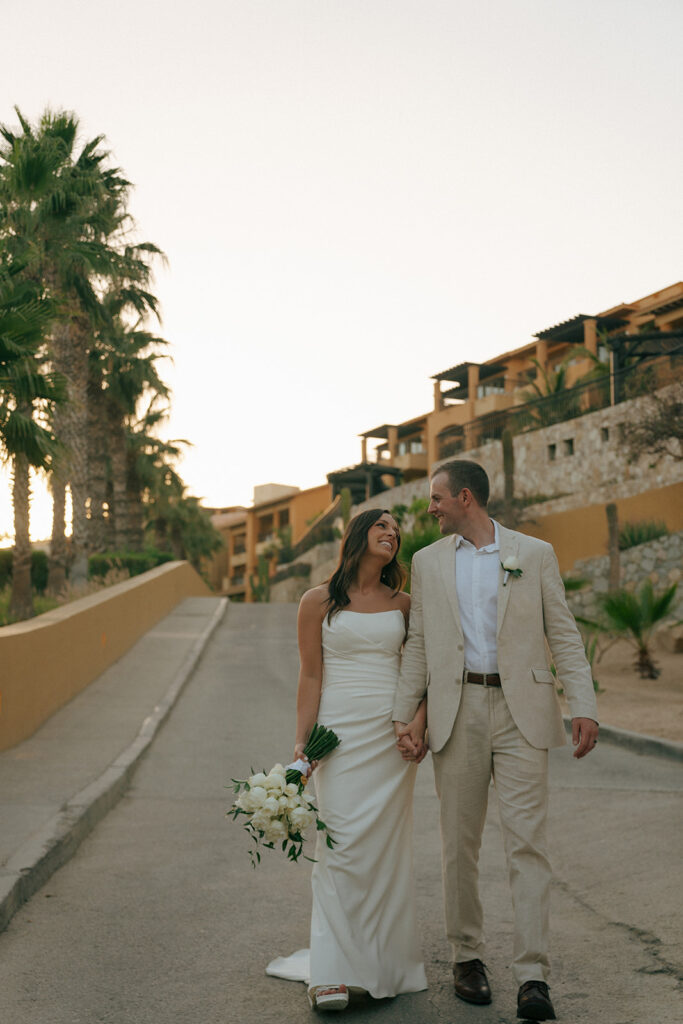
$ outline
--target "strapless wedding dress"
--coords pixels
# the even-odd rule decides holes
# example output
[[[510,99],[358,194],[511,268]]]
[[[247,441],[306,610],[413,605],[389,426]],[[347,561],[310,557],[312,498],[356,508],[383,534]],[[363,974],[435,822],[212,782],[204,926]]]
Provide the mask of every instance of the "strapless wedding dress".
[[[342,610],[322,625],[323,679],[318,721],[336,731],[341,745],[323,760],[313,775],[320,815],[337,844],[330,850],[319,833],[312,873],[312,909],[310,948],[270,962],[267,974],[305,982],[311,987],[342,984],[380,998],[426,989],[427,983],[416,933],[412,854],[412,804],[416,767],[402,760],[395,744],[392,711],[405,629],[403,613],[399,609],[373,614]]]

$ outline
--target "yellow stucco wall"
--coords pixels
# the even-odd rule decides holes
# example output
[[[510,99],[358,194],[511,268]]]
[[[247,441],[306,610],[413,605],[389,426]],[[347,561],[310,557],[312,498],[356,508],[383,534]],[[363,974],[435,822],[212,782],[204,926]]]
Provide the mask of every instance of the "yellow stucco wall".
[[[524,533],[550,542],[554,547],[562,572],[570,571],[577,560],[607,554],[608,534],[605,504],[597,504],[544,516],[538,515],[535,523],[525,524],[519,528]],[[683,530],[683,483],[678,483],[670,486],[649,491],[616,501],[620,527],[626,523],[647,520],[664,521],[670,532]]]
[[[76,695],[132,647],[135,642],[187,596],[210,596],[210,591],[188,562],[172,562],[158,567],[132,579],[24,622],[0,628],[0,750],[6,749],[28,737],[52,714]]]
[[[290,507],[290,520],[292,528],[292,543],[296,544],[306,532],[310,521],[324,511],[331,502],[332,489],[329,483],[302,491],[292,497]]]

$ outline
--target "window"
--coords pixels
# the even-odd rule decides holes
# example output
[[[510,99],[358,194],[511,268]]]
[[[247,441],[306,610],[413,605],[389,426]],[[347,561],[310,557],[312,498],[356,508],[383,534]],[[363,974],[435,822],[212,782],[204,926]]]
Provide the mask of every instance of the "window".
[[[601,441],[603,444],[609,441],[609,427],[602,427],[600,431]]]
[[[574,439],[570,438],[563,441],[563,454],[566,456],[570,456],[574,454]]]
[[[505,394],[505,382],[503,377],[499,377],[479,384],[477,388],[477,397],[482,398],[494,394]]]
[[[398,455],[415,454],[423,452],[424,448],[420,439],[418,437],[413,439],[399,442],[397,450]]]
[[[556,444],[552,443],[547,446],[548,456],[549,461],[555,461],[557,453],[557,448]]]

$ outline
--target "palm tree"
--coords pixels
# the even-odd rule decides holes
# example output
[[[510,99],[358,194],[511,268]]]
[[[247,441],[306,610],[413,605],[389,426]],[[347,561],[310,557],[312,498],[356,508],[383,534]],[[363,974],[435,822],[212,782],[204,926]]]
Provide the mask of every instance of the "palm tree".
[[[52,483],[56,531],[52,555],[63,562],[63,502],[67,481],[70,487],[73,507],[73,578],[82,579],[87,573],[88,527],[88,492],[87,451],[88,357],[96,328],[105,320],[100,299],[103,285],[110,280],[120,287],[139,286],[140,293],[135,300],[155,309],[156,300],[144,290],[151,280],[150,258],[160,251],[150,243],[130,246],[125,239],[133,224],[125,209],[130,185],[118,169],[108,164],[110,154],[102,148],[102,135],[85,143],[77,153],[78,121],[73,114],[45,112],[35,130],[17,108],[21,134],[0,125],[0,135],[6,144],[0,151],[0,201],[2,208],[0,232],[12,238],[14,247],[31,264],[38,279],[44,282],[55,305],[55,322],[52,333],[51,355],[54,365],[65,377],[69,401],[55,419],[54,430],[64,443],[66,457],[57,462]]]
[[[528,407],[527,412],[534,426],[540,427],[573,418],[579,411],[579,399],[567,385],[567,373],[569,365],[574,356],[571,350],[554,370],[549,370],[536,359],[530,359],[537,371],[537,379],[530,382],[530,389],[522,394],[523,401]]]
[[[51,308],[35,283],[26,278],[24,266],[14,263],[3,251],[0,255],[0,453],[12,461],[14,523],[15,532],[10,613],[13,619],[25,619],[33,615],[33,600],[31,587],[30,498],[29,466],[46,469],[57,448],[52,434],[46,424],[46,413],[49,406],[63,398],[63,388],[58,376],[46,373],[39,357],[45,329],[51,314]]]
[[[434,517],[427,511],[429,503],[426,499],[415,498],[409,507],[397,507],[398,516],[402,519],[408,518],[411,523],[410,529],[402,529],[401,540],[401,546],[397,558],[407,573],[406,590],[410,592],[412,558],[417,551],[437,540],[441,536],[438,523]]]
[[[129,441],[130,432],[135,430],[138,407],[144,396],[151,397],[150,408],[159,398],[168,399],[169,392],[155,365],[161,354],[159,350],[167,344],[165,340],[143,329],[140,320],[130,327],[124,318],[135,289],[127,289],[124,295],[119,291],[109,293],[102,302],[107,314],[106,326],[100,331],[90,354],[90,455],[89,462],[91,547],[102,552],[107,546],[120,550],[140,550],[143,540],[143,524],[140,512],[140,493],[131,482],[134,471]],[[131,485],[136,494],[131,501]],[[106,521],[104,513],[105,503],[108,507]],[[157,423],[164,413],[156,416]]]
[[[652,634],[655,626],[670,613],[677,589],[677,583],[656,595],[650,580],[646,579],[637,594],[622,589],[602,595],[601,604],[604,617],[600,622],[581,621],[591,627],[625,639],[637,650],[637,658],[634,666],[642,678],[657,679],[660,673],[654,662],[651,647]]]

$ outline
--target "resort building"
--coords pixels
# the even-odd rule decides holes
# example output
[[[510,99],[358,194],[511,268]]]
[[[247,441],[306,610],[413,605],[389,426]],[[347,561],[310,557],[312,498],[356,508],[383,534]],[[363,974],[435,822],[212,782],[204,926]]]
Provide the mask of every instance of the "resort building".
[[[511,412],[526,417],[530,426],[543,424],[538,417],[549,412],[541,407],[545,398],[554,402],[553,420],[568,419],[607,404],[614,404],[640,391],[663,385],[677,373],[672,360],[679,357],[683,347],[683,281],[630,303],[623,303],[597,314],[582,314],[538,332],[531,343],[480,363],[464,362],[434,374],[434,409],[418,417],[398,424],[386,424],[361,434],[361,464],[339,472],[359,478],[364,467],[367,477],[387,483],[374,467],[381,466],[385,476],[400,470],[403,482],[428,473],[433,464],[501,437],[505,428],[512,425]],[[368,441],[379,440],[372,459],[368,459]],[[644,385],[641,370],[647,360],[650,375]]]
[[[210,582],[215,590],[237,601],[252,601],[265,565],[269,576],[274,572],[279,559],[290,549],[294,549],[330,506],[332,499],[331,486],[327,484],[303,490],[295,486],[270,483],[254,487],[253,507],[233,507],[214,511],[211,522],[223,537],[225,547],[213,557],[209,567]]]

